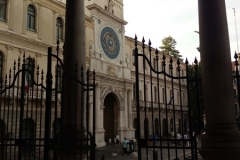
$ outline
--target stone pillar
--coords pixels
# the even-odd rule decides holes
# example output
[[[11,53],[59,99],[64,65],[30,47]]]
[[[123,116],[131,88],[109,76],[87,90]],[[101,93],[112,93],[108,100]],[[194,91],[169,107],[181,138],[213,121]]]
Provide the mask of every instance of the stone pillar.
[[[81,89],[81,85],[76,83],[75,78],[68,78],[71,77],[75,77],[81,81],[81,67],[85,68],[84,69],[84,76],[86,64],[85,63],[86,58],[85,45],[85,24],[84,1],[80,0],[66,0],[66,12],[65,35],[65,41],[64,66],[64,70],[68,74],[63,74],[63,80],[62,111],[62,119],[63,127],[62,125],[61,146],[61,156],[60,156],[63,160],[68,159],[77,159],[83,155],[84,155],[85,151],[80,148],[81,145],[85,145],[85,142],[80,140],[80,138],[84,138],[83,133],[84,126],[85,121],[83,119],[84,111],[81,110],[85,104],[84,101],[83,91]],[[77,63],[77,68],[75,67]],[[77,74],[75,73],[77,69]],[[80,125],[83,124],[83,126]]]
[[[127,98],[128,112],[128,126],[131,130],[132,128],[133,121],[132,116],[132,97],[131,90],[127,90]]]
[[[127,89],[124,89],[124,113],[125,111],[124,116],[124,128],[125,130],[128,126],[128,98]],[[127,138],[129,138],[128,136]]]
[[[201,147],[199,151],[204,160],[208,160],[219,159],[217,160],[228,159],[235,160],[240,159],[240,135],[236,123],[234,111],[234,104],[233,91],[232,76],[230,51],[228,30],[225,1],[223,0],[199,0],[199,17],[201,56],[203,87],[203,95],[206,119],[206,133],[202,137]]]
[[[96,107],[95,105],[96,109],[96,116],[95,114],[96,118],[96,130],[98,130],[100,126],[100,121],[101,123],[100,118],[100,113],[101,115],[100,110],[100,105],[101,107],[100,100],[100,87],[97,83],[96,88],[95,101],[96,105],[95,103]]]

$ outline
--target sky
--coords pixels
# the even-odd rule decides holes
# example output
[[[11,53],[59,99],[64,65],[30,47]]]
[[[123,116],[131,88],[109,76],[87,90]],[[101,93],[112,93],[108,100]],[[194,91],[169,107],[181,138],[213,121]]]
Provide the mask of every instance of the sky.
[[[177,41],[176,49],[179,50],[185,61],[187,57],[189,62],[194,62],[195,57],[200,61],[200,54],[196,49],[199,45],[199,37],[198,33],[194,32],[199,30],[198,16],[198,0],[131,0],[123,0],[124,6],[124,18],[128,23],[125,27],[125,35],[134,38],[136,33],[139,41],[141,41],[144,35],[145,43],[151,40],[153,48],[159,48],[162,44],[162,40],[164,37],[171,36]],[[231,55],[232,61],[235,52],[238,47],[240,52],[240,0],[225,0],[226,6],[226,10],[228,22],[228,26]],[[234,17],[234,12],[232,8],[235,8],[235,15]],[[235,19],[236,17],[236,26],[235,23]]]

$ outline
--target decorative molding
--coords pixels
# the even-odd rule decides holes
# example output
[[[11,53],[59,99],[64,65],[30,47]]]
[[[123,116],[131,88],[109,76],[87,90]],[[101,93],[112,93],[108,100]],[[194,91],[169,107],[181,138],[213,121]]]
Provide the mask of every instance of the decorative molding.
[[[25,53],[25,49],[19,48],[20,53],[23,54]]]
[[[44,42],[38,39],[36,39],[29,37],[25,35],[16,33],[9,30],[0,29],[0,40],[23,47],[36,50],[41,51],[45,53],[47,53],[47,47],[55,47],[55,45],[52,45],[49,43]]]
[[[119,18],[116,16],[112,14],[107,11],[106,11],[100,6],[94,3],[95,4],[92,4],[85,7],[87,8],[92,11],[92,10],[96,10],[102,14],[106,16],[111,18],[112,19],[113,19],[118,22],[124,25],[128,24],[126,23],[129,23],[124,20],[120,18]]]
[[[11,50],[15,47],[8,45],[6,45],[6,48],[9,50]]]
[[[41,57],[41,54],[40,53],[36,53],[36,57]]]

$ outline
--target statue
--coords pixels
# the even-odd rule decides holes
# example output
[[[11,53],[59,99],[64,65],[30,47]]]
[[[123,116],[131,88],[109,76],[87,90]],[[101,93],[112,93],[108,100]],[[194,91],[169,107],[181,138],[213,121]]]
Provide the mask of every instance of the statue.
[[[111,12],[112,12],[114,4],[113,0],[109,0],[108,5],[108,11]]]
[[[94,55],[94,45],[90,45],[89,48],[89,55],[92,56]]]

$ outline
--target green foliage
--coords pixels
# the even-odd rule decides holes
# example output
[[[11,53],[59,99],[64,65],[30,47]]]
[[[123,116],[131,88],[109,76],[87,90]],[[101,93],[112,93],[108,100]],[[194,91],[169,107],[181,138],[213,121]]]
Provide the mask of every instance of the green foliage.
[[[181,53],[176,49],[176,47],[177,43],[175,39],[173,37],[169,36],[167,37],[165,37],[162,41],[162,46],[159,47],[164,54],[167,55],[173,56],[175,58],[180,58],[183,56],[179,54]]]
[[[201,73],[201,63],[200,63],[193,65],[189,65],[188,69],[189,83],[189,104],[191,108],[191,114],[193,130],[196,132],[197,131],[204,128],[203,123],[204,106],[203,105],[202,87],[202,83],[201,78],[202,78]]]

